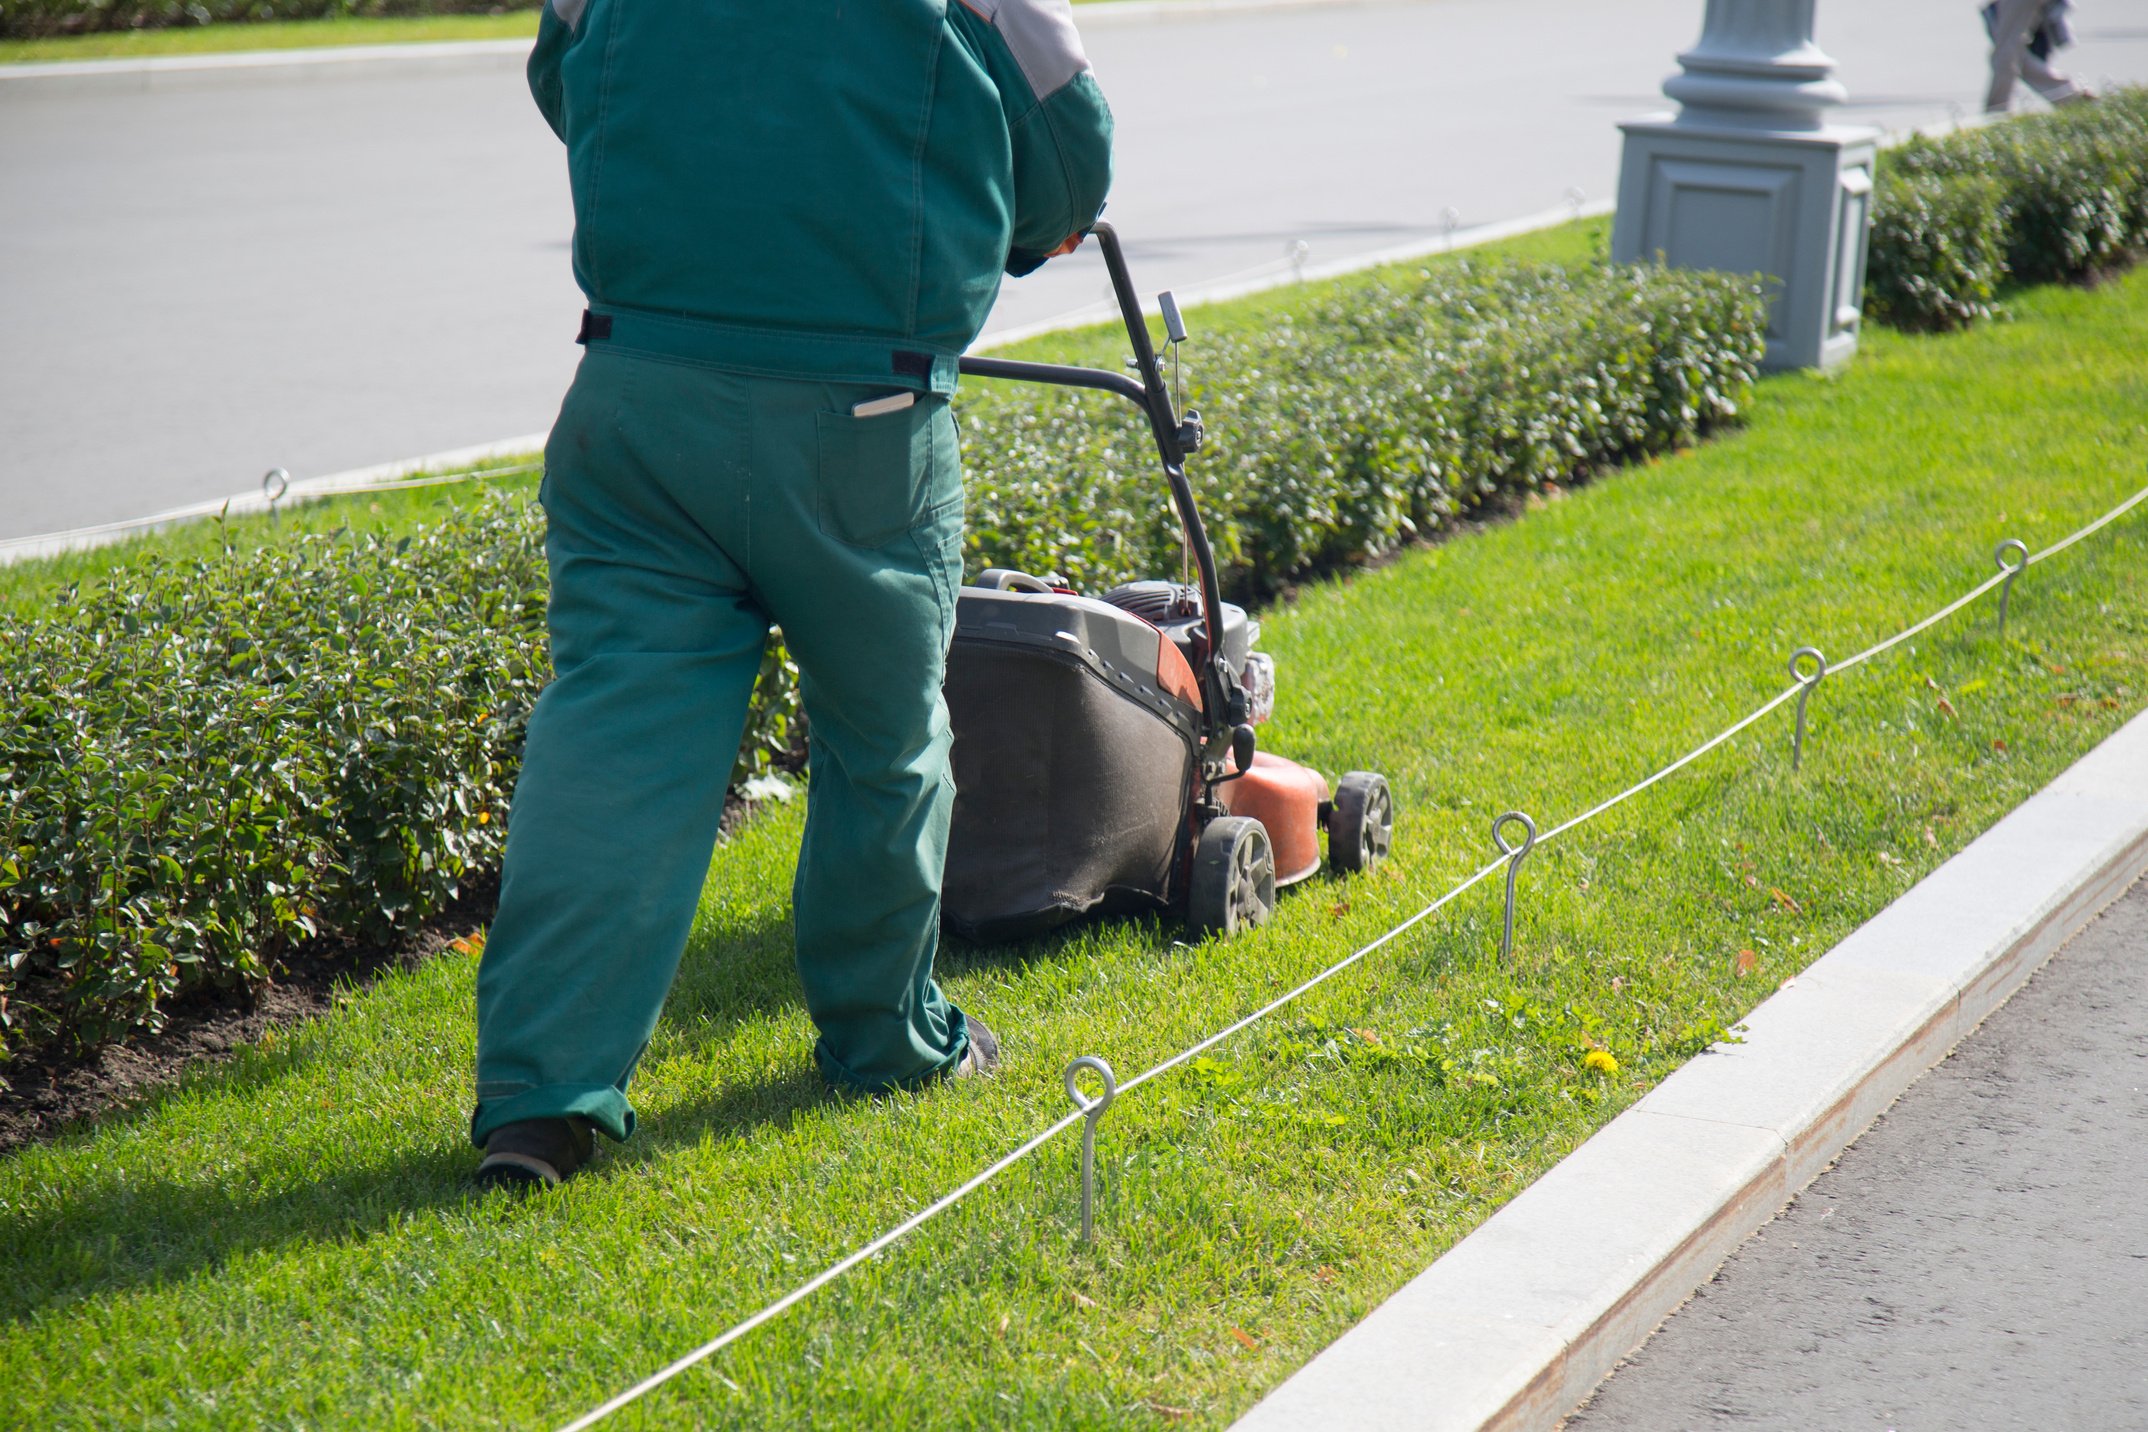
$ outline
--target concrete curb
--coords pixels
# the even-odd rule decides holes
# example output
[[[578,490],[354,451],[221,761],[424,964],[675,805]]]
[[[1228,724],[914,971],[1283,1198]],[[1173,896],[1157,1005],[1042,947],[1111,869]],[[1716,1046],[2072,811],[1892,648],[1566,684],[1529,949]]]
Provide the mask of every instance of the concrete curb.
[[[272,49],[100,60],[29,62],[0,65],[0,82],[44,79],[105,80],[138,80],[138,87],[149,87],[158,77],[281,68],[308,69],[330,66],[388,63],[463,63],[526,58],[533,42],[530,38],[472,41],[424,41],[376,45],[325,46],[311,49]]]
[[[318,477],[290,480],[279,501],[286,504],[388,488],[422,474],[452,472],[501,459],[540,455],[550,434],[540,432]],[[0,541],[0,568],[21,561],[93,549],[155,530],[224,513],[231,515],[267,513],[274,508],[264,488],[166,510],[146,517]]]
[[[1242,297],[1302,281],[1320,281],[1375,267],[1484,244],[1612,211],[1611,201],[1602,200],[1546,211],[1522,218],[1455,230],[1453,234],[1294,269],[1286,260],[1198,285],[1178,296],[1187,307]],[[97,547],[156,529],[225,512],[234,514],[266,512],[270,505],[257,490],[131,519],[0,541],[0,565]],[[549,433],[539,432],[434,454],[291,482],[284,501],[295,502],[390,485],[415,473],[445,471],[494,459],[541,452]],[[970,351],[983,354],[1032,338],[1117,318],[1117,307],[1108,301],[981,338]],[[1154,0],[1161,6],[1198,5],[1207,0]],[[1143,4],[1149,0],[1111,0],[1115,4]],[[1355,3],[1351,0],[1310,0],[1314,3]],[[1260,4],[1265,0],[1231,0],[1243,4]]]
[[[1581,201],[1514,219],[1456,228],[1451,234],[1413,239],[1402,244],[1300,266],[1281,258],[1238,273],[1223,275],[1178,292],[1175,297],[1186,308],[1241,298],[1302,282],[1316,282],[1342,277],[1374,268],[1459,251],[1613,212],[1613,200]],[[994,351],[1038,337],[1101,323],[1115,323],[1120,313],[1114,300],[1105,299],[1031,324],[987,333],[969,349],[973,354]],[[1167,0],[1175,5],[1189,0]]]
[[[1614,1367],[1926,1070],[1941,1060],[2071,936],[2148,870],[2148,713],[2139,716],[1758,1007],[1744,1022],[1745,1040],[1690,1061],[1271,1393],[1234,1427],[1240,1432],[1346,1428],[1354,1432],[1554,1429]]]

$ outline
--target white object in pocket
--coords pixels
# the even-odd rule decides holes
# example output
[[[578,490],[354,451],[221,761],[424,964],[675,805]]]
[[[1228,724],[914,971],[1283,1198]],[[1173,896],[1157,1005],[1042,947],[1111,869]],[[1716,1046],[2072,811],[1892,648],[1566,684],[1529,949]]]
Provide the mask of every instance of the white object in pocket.
[[[909,390],[881,397],[865,400],[853,406],[851,416],[855,418],[868,418],[901,411],[914,405],[917,395]]]

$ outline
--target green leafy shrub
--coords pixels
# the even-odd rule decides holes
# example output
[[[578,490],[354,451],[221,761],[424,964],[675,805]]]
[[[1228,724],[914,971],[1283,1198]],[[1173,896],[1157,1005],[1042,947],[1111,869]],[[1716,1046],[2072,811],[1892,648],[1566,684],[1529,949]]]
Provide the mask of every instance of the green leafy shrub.
[[[1870,317],[1905,329],[1935,331],[1954,329],[1993,315],[1996,291],[2007,271],[2005,188],[1988,175],[1949,175],[1883,170],[1879,181],[1870,240],[1865,305]]]
[[[527,715],[546,677],[542,521],[534,506],[496,498],[405,540],[318,535],[183,564],[148,560],[34,615],[0,613],[0,1057],[92,1045],[159,1022],[162,1002],[183,989],[260,981],[280,948],[323,931],[374,938],[410,928],[498,863]],[[1748,280],[1649,268],[1571,269],[1465,265],[1341,290],[1307,316],[1255,336],[1227,336],[1202,349],[1195,398],[1207,405],[1212,438],[1195,472],[1228,585],[1248,599],[1310,572],[1371,558],[1486,500],[1685,443],[1737,414],[1761,356],[1762,299]],[[1090,395],[976,383],[965,389],[970,564],[1062,571],[1085,589],[1179,570],[1179,534],[1145,429],[1131,409]],[[767,770],[797,745],[797,672],[777,641],[766,660],[733,782]]]
[[[537,9],[543,0],[0,0],[0,39],[18,39],[117,30],[281,20],[497,13],[508,10]]]
[[[497,863],[513,764],[530,704],[543,680],[543,567],[535,523],[491,503],[443,527],[402,540],[308,538],[221,560],[141,564],[94,592],[69,592],[48,615],[0,617],[0,932],[0,1048],[96,1042],[157,1021],[159,1002],[183,987],[259,980],[275,947],[323,930],[375,935],[404,928],[452,898],[463,881]]]
[[[2148,89],[2127,87],[2089,103],[1906,144],[1883,155],[1870,245],[1868,298],[1874,317],[1910,328],[1951,328],[1988,315],[1999,283],[2081,282],[2133,261],[2148,245]]]
[[[1736,416],[1762,354],[1763,305],[1750,280],[1649,267],[1579,268],[1461,263],[1403,278],[1354,285],[1270,332],[1205,340],[1194,349],[1188,402],[1204,411],[1209,443],[1191,466],[1227,588],[1254,601],[1310,572],[1375,558],[1500,493],[1518,494],[1683,443]],[[1180,570],[1180,540],[1145,429],[1097,397],[975,383],[963,389],[970,565],[1060,572],[1084,590]]]

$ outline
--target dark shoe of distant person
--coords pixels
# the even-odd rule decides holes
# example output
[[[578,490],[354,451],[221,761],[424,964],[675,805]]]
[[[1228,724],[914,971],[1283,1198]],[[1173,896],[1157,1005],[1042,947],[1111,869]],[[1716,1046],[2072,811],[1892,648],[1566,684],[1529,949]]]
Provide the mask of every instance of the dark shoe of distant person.
[[[966,1016],[969,1039],[968,1046],[952,1070],[952,1077],[959,1079],[990,1074],[996,1069],[1000,1061],[1000,1046],[997,1037],[984,1023],[973,1016]]]
[[[503,1125],[486,1138],[483,1158],[473,1179],[480,1191],[504,1188],[527,1192],[556,1186],[571,1176],[589,1160],[593,1151],[592,1126],[589,1120],[577,1117],[527,1119]]]

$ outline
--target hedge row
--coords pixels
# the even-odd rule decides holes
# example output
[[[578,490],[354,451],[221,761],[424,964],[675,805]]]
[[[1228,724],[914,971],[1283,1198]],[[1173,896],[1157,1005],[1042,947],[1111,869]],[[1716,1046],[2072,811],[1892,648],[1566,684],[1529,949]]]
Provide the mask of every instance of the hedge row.
[[[309,538],[222,560],[167,564],[152,559],[36,618],[0,615],[0,934],[0,1049],[96,1043],[157,1022],[159,1003],[182,988],[260,980],[275,949],[320,931],[382,936],[439,909],[472,874],[496,865],[523,721],[542,680],[543,565],[533,523],[493,505],[404,541]]]
[[[1761,298],[1750,280],[1648,267],[1517,266],[1463,262],[1413,276],[1342,287],[1310,312],[1264,333],[1204,337],[1190,349],[1187,403],[1205,413],[1210,441],[1191,466],[1227,588],[1238,598],[1256,601],[1306,573],[1376,558],[1500,492],[1517,493],[1683,444],[1738,415],[1763,347]],[[1092,396],[978,383],[964,390],[970,563],[1066,574],[1082,590],[1180,570],[1180,540],[1145,430]]]
[[[1917,139],[1886,153],[1881,161],[1870,247],[1866,308],[1874,318],[1911,329],[1942,330],[1988,317],[2001,284],[2081,281],[2132,262],[2148,247],[2148,89],[2129,87],[2089,103],[1929,139]]]
[[[0,39],[20,39],[105,31],[281,20],[500,13],[513,10],[536,9],[543,0],[0,0]]]
[[[0,616],[0,1058],[84,1047],[160,1023],[160,1006],[180,990],[262,980],[280,949],[319,932],[380,939],[432,914],[497,861],[527,713],[545,678],[541,518],[532,506],[494,499],[408,541],[313,537],[183,565],[146,561],[36,617]],[[1348,289],[1277,332],[1205,345],[1198,360],[1212,443],[1199,459],[1204,501],[1231,589],[1254,597],[1306,572],[1378,555],[1485,499],[1687,442],[1737,414],[1761,354],[1761,301],[1751,284],[1717,275],[1457,265],[1433,275]],[[1102,398],[975,384],[963,396],[970,493],[969,562],[1065,572],[1086,588],[1178,570],[1179,544],[1148,438],[1131,409]],[[779,645],[769,656],[737,777],[761,770],[792,746],[796,677]]]

